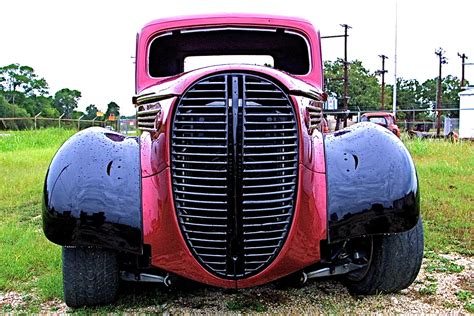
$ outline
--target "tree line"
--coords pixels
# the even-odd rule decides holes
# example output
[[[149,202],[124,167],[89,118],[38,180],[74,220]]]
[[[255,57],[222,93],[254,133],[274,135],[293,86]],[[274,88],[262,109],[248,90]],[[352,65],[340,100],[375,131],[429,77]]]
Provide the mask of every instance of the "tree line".
[[[359,111],[365,111],[380,110],[381,104],[381,85],[376,72],[371,73],[367,68],[365,68],[360,60],[350,61],[349,70],[349,81],[348,94],[350,98],[348,105],[350,110]],[[411,79],[397,78],[397,104],[396,106],[398,110],[420,109],[427,111],[415,113],[418,119],[428,115],[430,110],[436,107],[437,91],[437,85],[438,77],[419,82],[417,79]],[[324,61],[325,83],[325,89],[329,96],[334,96],[338,99],[339,107],[343,105],[344,89],[343,84],[344,64],[343,58],[335,61]],[[461,80],[455,76],[447,75],[442,80],[442,104],[443,108],[459,108],[459,98],[458,93],[461,92]],[[391,110],[393,101],[392,97],[393,91],[393,85],[386,85],[385,92],[385,108]],[[411,119],[414,114],[407,112],[398,112],[397,115],[400,119]],[[447,114],[455,118],[459,115],[458,111],[452,111]]]
[[[82,112],[77,110],[78,102],[82,95],[80,91],[68,88],[63,88],[50,95],[49,85],[46,80],[38,76],[32,67],[18,64],[11,64],[0,68],[0,117],[33,117],[41,112],[42,117],[58,118],[62,115],[66,118],[80,118],[92,120],[96,117],[99,110],[96,105],[91,104]],[[349,71],[349,109],[365,111],[380,109],[381,87],[378,76],[365,68],[360,60],[350,62]],[[421,83],[415,79],[397,78],[397,109],[401,110],[414,109],[422,109],[427,111],[416,113],[417,118],[429,115],[429,111],[436,106],[437,78],[429,79]],[[339,108],[343,103],[343,59],[338,59],[334,61],[324,61],[325,81],[325,89],[330,96],[334,96],[339,99]],[[459,108],[459,98],[458,94],[461,90],[461,82],[456,76],[448,75],[442,79],[442,103],[444,107]],[[100,120],[106,119],[112,114],[119,118],[120,110],[119,105],[113,101],[108,104],[106,113]],[[391,109],[393,85],[387,85],[385,91],[386,108]],[[399,119],[412,118],[413,113],[398,112]],[[19,122],[17,128],[25,128],[26,122]],[[459,114],[453,111],[449,115],[455,117]]]
[[[77,90],[68,88],[63,88],[57,91],[53,94],[50,94],[49,86],[46,80],[38,76],[32,67],[18,64],[11,64],[6,66],[0,67],[0,118],[5,117],[33,117],[40,112],[42,117],[55,118],[59,117],[76,119],[80,117],[85,120],[90,120],[95,119],[99,110],[96,105],[91,104],[82,112],[77,110],[79,100],[82,96],[81,92]],[[112,101],[107,106],[107,110],[103,117],[98,118],[98,120],[107,120],[111,114],[118,118],[120,114],[120,106],[116,103]],[[9,122],[13,129],[30,127],[31,122],[23,121]]]

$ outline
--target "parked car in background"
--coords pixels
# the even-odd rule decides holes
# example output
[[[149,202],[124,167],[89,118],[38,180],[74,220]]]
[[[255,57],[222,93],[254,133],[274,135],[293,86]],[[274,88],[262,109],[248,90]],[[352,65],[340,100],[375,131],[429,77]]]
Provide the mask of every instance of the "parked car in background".
[[[148,23],[137,36],[135,103],[140,137],[130,137],[102,128],[90,128],[75,134],[59,150],[51,163],[44,185],[43,229],[47,238],[63,247],[64,297],[67,305],[74,307],[112,303],[116,297],[120,279],[133,282],[157,282],[168,286],[180,278],[190,279],[208,285],[232,289],[252,287],[283,279],[302,284],[313,278],[339,276],[354,294],[392,293],[408,287],[417,277],[423,255],[423,229],[420,215],[418,181],[412,159],[401,141],[376,124],[360,123],[331,134],[326,132],[322,108],[325,96],[319,33],[310,22],[299,18],[250,15],[221,14],[163,19]],[[396,177],[386,177],[387,165]]]
[[[382,126],[388,129],[394,133],[398,137],[400,137],[400,130],[396,123],[396,118],[392,113],[386,112],[370,112],[368,113],[364,113],[361,117],[361,122],[371,122]]]

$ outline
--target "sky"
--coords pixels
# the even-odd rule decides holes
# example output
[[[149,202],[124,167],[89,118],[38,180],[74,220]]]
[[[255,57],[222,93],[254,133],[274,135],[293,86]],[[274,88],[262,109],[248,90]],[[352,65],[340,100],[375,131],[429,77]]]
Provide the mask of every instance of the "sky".
[[[343,34],[343,29],[340,24],[350,24],[348,43],[348,60],[360,59],[371,72],[381,68],[380,54],[387,55],[386,68],[388,72],[386,80],[390,85],[394,81],[395,11],[397,6],[398,18],[397,76],[421,81],[438,76],[438,60],[434,52],[439,46],[445,50],[448,64],[443,66],[443,75],[461,76],[461,60],[456,53],[464,53],[471,58],[467,62],[474,62],[474,41],[472,40],[474,0],[360,0],[356,1],[330,0],[323,1],[279,0],[241,0],[237,1],[225,0],[126,1],[96,0],[69,1],[64,0],[5,0],[0,4],[0,66],[16,63],[33,67],[38,75],[45,78],[49,84],[51,94],[62,88],[76,89],[82,92],[78,110],[83,110],[90,104],[94,104],[103,111],[111,100],[120,105],[122,114],[130,115],[135,111],[130,99],[134,93],[134,63],[136,33],[148,22],[159,18],[193,14],[217,13],[221,12],[271,14],[302,17],[311,21],[320,31],[322,36]],[[322,39],[323,60],[333,60],[343,56],[343,39]],[[474,83],[474,66],[466,66],[466,78]]]

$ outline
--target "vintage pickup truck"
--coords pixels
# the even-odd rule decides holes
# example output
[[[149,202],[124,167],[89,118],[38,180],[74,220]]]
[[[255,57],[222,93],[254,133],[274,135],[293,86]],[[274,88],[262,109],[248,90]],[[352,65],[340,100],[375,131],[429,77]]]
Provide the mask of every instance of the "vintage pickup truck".
[[[138,35],[136,58],[136,95],[133,100],[137,110],[137,123],[141,131],[140,137],[129,137],[101,128],[86,129],[72,136],[59,150],[51,162],[44,185],[43,227],[46,238],[63,247],[64,296],[67,305],[74,307],[111,303],[116,299],[120,280],[164,283],[168,286],[181,279],[189,279],[209,285],[226,288],[247,288],[279,280],[301,284],[318,277],[339,276],[354,294],[390,293],[408,287],[417,276],[423,255],[423,230],[420,215],[418,182],[414,164],[406,148],[392,132],[373,123],[362,123],[333,133],[321,134],[322,105],[324,100],[322,60],[319,34],[308,20],[270,16],[223,14],[162,19],[147,24]]]

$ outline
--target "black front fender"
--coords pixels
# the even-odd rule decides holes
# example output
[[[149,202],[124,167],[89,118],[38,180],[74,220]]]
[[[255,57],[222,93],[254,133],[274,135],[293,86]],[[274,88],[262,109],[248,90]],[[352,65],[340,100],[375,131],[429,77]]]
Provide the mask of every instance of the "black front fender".
[[[142,225],[139,146],[137,139],[129,137],[101,128],[94,127],[79,132],[66,141],[58,151],[52,161],[45,179],[43,197],[43,227],[45,235],[50,241],[63,246],[96,246],[134,253],[142,253]]]
[[[407,231],[416,225],[420,212],[418,183],[415,167],[408,151],[400,140],[391,131],[372,123],[361,123],[326,136],[325,141],[325,146],[328,193],[328,236],[329,242],[335,242],[366,235],[396,233]]]

